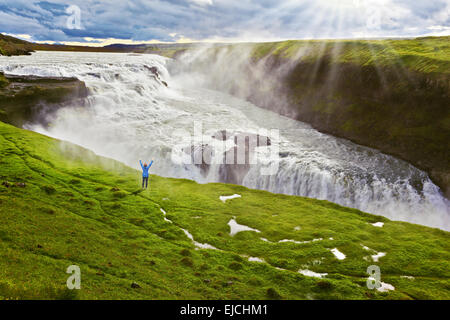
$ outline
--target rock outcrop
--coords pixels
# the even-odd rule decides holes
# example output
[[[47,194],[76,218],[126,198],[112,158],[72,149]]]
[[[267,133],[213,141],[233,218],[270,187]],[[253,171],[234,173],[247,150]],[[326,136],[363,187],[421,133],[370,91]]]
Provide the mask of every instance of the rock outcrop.
[[[43,124],[47,124],[48,115],[63,107],[74,104],[81,105],[84,103],[84,98],[88,95],[88,90],[83,82],[75,78],[61,78],[57,77],[53,78],[30,76],[20,76],[4,75],[0,73],[0,121],[8,123],[20,127],[29,122],[38,122]]]
[[[251,157],[255,155],[255,147],[270,146],[271,142],[270,137],[262,136],[258,134],[242,132],[231,132],[223,130],[216,133],[211,137],[220,141],[233,140],[234,144],[229,149],[222,153],[219,166],[219,181],[225,183],[238,184],[242,184],[245,177],[250,169],[252,162]],[[185,148],[184,152],[191,155],[191,160],[194,165],[199,168],[203,176],[206,177],[210,170],[213,159],[216,155],[216,151],[213,145],[206,144],[194,146],[193,144],[190,148]]]

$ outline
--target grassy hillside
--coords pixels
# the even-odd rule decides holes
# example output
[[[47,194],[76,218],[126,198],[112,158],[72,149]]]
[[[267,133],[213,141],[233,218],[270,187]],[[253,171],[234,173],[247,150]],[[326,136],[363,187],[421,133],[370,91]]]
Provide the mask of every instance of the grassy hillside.
[[[299,197],[273,194],[233,185],[215,184],[201,185],[191,181],[150,176],[150,190],[142,191],[139,187],[140,173],[117,162],[97,156],[91,152],[74,145],[0,123],[0,298],[15,299],[47,298],[52,299],[297,299],[450,299],[450,233],[439,230],[390,220],[326,202]],[[373,263],[381,267],[381,280],[396,287],[394,291],[380,292],[366,288],[366,268]],[[67,267],[73,264],[81,267],[81,290],[71,291],[65,289]],[[249,231],[230,236],[228,222],[234,217],[241,224],[258,229],[260,233]],[[188,230],[197,242],[211,245],[221,250],[197,249],[181,228]],[[299,268],[329,274],[323,278],[308,277],[299,273]],[[243,196],[223,203],[219,196],[236,194]],[[331,251],[334,247],[345,254],[345,260],[338,260]],[[370,256],[385,251],[385,256],[374,262]],[[310,243],[277,242],[285,238]],[[257,257],[267,262],[249,261],[247,257]],[[376,222],[385,222],[383,228],[372,226]],[[166,222],[161,208],[167,213],[166,218],[174,223]]]
[[[237,44],[222,48],[213,48],[198,56],[192,63],[193,68],[203,69],[214,79],[209,82],[215,85],[215,89],[224,90],[249,100],[255,104],[311,124],[318,130],[351,140],[357,143],[375,148],[403,159],[428,172],[435,183],[450,197],[450,89],[450,37],[431,37],[425,38],[398,40],[365,40],[293,41],[253,44]]]
[[[252,45],[252,56],[255,60],[259,60],[270,55],[286,59],[300,59],[306,61],[315,61],[319,58],[324,57],[329,57],[333,63],[351,63],[362,66],[373,66],[378,68],[389,67],[387,66],[417,71],[425,73],[450,73],[450,37],[430,37],[424,38],[397,40],[327,40],[295,41],[297,40],[269,43],[261,43]]]
[[[4,55],[8,56],[15,55],[20,55],[29,54],[33,51],[32,46],[32,44],[26,41],[15,38],[10,36],[4,35],[0,33],[0,55]]]

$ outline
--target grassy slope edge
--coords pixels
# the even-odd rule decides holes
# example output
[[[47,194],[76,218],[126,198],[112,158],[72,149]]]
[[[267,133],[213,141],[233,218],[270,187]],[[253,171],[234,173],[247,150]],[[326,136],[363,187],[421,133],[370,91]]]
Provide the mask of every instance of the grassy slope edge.
[[[138,172],[115,161],[103,158],[77,146],[5,124],[0,122],[0,181],[5,182],[0,187],[0,298],[13,299],[90,299],[324,299],[450,299],[450,234],[441,230],[390,220],[333,204],[329,202],[299,197],[274,194],[233,185],[217,184],[200,185],[192,181],[151,176],[149,191],[140,191]],[[396,290],[383,293],[366,288],[367,266],[378,264],[382,272],[381,281],[394,285]],[[81,290],[70,291],[65,288],[67,266],[80,265],[82,274]],[[258,229],[262,232],[241,232],[231,238],[227,223],[234,215],[239,223]],[[210,244],[221,250],[197,250],[181,229],[189,230],[197,242]],[[324,279],[307,277],[298,273],[299,268],[328,274]],[[369,256],[375,253],[364,250],[363,245],[387,255],[374,263]],[[306,241],[321,237],[325,240],[302,244],[277,242],[283,239]],[[336,247],[347,256],[345,260],[337,260],[329,250]],[[221,202],[218,196],[239,193],[242,198]],[[250,262],[243,256],[260,257],[268,263]],[[379,229],[370,224],[382,220],[385,226]],[[172,223],[166,222],[160,209],[164,209]],[[141,288],[131,288],[135,281]],[[271,242],[261,241],[262,236]]]

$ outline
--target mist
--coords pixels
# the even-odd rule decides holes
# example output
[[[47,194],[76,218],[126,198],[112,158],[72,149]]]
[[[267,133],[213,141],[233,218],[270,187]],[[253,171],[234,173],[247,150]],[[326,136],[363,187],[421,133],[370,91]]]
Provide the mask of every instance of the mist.
[[[155,160],[150,173],[168,177],[192,179],[200,183],[217,182],[229,182],[230,176],[247,187],[326,200],[390,218],[450,230],[450,205],[430,179],[426,173],[405,162],[371,149],[317,131],[309,125],[281,115],[288,103],[280,81],[295,66],[289,63],[279,66],[275,75],[269,58],[252,61],[254,52],[251,44],[237,47],[206,47],[181,56],[176,60],[153,55],[39,52],[30,57],[13,57],[7,66],[10,73],[58,76],[74,76],[85,82],[90,94],[83,104],[61,109],[47,118],[49,125],[29,124],[28,129],[82,146],[100,155],[117,160],[135,169],[139,169],[138,161]],[[181,129],[195,137],[195,121],[202,124],[204,134],[201,141],[191,140],[185,144],[187,150],[203,150],[204,146],[212,147],[221,143],[211,133],[223,131],[230,132],[231,149],[233,136],[240,134],[256,134],[261,129],[278,131],[279,137],[267,134],[274,144],[270,146],[257,146],[260,152],[278,147],[278,170],[270,175],[261,175],[262,164],[225,166],[218,164],[203,165],[173,163],[172,158],[173,147],[180,143],[180,137],[173,133]],[[263,95],[257,97],[265,109],[248,101],[255,97],[255,90]],[[295,53],[297,59],[303,59],[309,53],[303,49]],[[158,78],[151,70],[152,66],[158,69]],[[216,151],[219,157],[230,149]]]

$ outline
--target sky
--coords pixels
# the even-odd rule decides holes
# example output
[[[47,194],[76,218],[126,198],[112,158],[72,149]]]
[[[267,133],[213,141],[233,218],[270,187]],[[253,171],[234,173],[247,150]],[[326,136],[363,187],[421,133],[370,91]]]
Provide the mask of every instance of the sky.
[[[296,39],[353,38],[408,37],[435,35],[450,35],[450,0],[166,0],[53,0],[45,1],[23,0],[0,0],[0,32],[35,42],[77,44],[99,46],[115,43],[200,42],[254,42]]]

